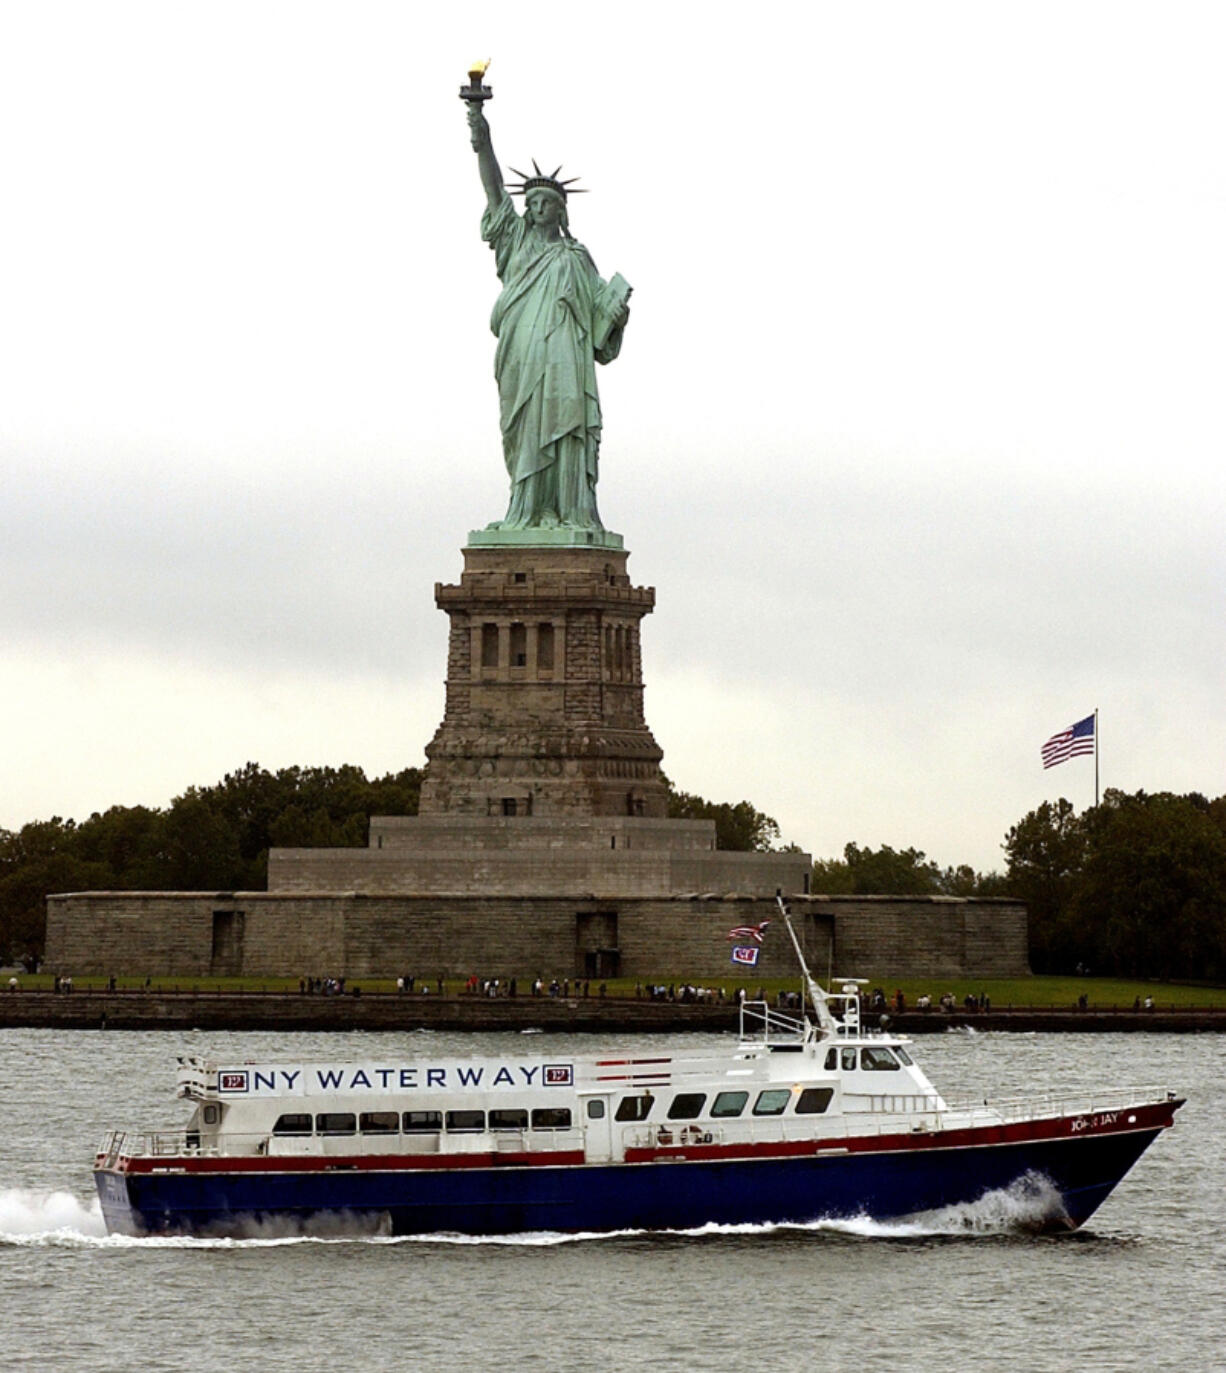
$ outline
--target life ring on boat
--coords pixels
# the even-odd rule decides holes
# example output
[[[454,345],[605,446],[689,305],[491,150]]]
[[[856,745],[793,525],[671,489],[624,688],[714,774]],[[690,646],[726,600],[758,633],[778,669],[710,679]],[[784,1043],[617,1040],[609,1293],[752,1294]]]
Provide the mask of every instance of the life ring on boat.
[[[673,1144],[674,1140],[673,1132],[669,1129],[662,1126],[657,1130],[657,1143],[662,1146],[669,1146]]]
[[[703,1132],[699,1126],[691,1124],[685,1127],[682,1132],[681,1143],[689,1145],[694,1145],[703,1142]],[[707,1137],[709,1141],[709,1134]]]

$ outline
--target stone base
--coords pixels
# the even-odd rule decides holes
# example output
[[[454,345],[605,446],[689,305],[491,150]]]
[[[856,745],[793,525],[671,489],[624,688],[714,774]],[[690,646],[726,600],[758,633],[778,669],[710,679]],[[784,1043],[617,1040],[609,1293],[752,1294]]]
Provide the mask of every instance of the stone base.
[[[777,918],[774,899],[734,897],[610,898],[538,896],[435,896],[319,891],[308,893],[82,893],[48,897],[47,968],[53,972],[219,976],[469,977],[612,977],[733,987],[772,978],[797,979],[796,959],[783,929],[771,924],[756,970],[730,965],[728,929]],[[1022,976],[1028,973],[1026,908],[1016,901],[912,897],[793,897],[792,918],[811,968],[869,977],[889,988],[902,976],[931,978],[933,994],[986,977]]]
[[[499,542],[464,549],[464,571],[459,585],[435,585],[436,602],[450,620],[445,716],[426,752],[428,763],[419,802],[421,815],[504,816],[665,816],[668,792],[660,768],[662,754],[644,720],[639,624],[654,606],[654,589],[632,586],[625,571],[628,553],[619,547],[562,542],[577,531],[484,531],[492,535],[559,535],[557,544]]]
[[[349,891],[371,895],[410,892],[420,895],[510,896],[618,900],[718,895],[728,899],[771,899],[778,890],[807,892],[812,860],[808,854],[716,851],[714,822],[620,817],[514,817],[419,816],[415,817],[372,817],[368,848],[274,848],[269,852],[268,885],[269,892]]]
[[[561,528],[550,529],[536,527],[523,529],[485,529],[468,532],[468,547],[492,548],[575,547],[620,550],[624,548],[623,536],[608,530],[581,530]]]

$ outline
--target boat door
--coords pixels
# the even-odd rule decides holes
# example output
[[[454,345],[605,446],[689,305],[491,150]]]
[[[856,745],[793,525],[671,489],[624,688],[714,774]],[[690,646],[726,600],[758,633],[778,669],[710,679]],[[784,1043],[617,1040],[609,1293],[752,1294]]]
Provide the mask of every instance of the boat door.
[[[591,1094],[584,1097],[584,1141],[586,1162],[610,1162],[613,1156],[612,1137],[612,1102],[609,1094]]]

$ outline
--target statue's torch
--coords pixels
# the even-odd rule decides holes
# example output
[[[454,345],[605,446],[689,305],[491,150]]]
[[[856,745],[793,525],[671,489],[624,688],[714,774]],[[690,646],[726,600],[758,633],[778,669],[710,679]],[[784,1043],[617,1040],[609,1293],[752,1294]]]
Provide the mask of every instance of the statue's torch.
[[[468,73],[469,83],[466,87],[462,85],[459,91],[460,98],[469,102],[474,102],[479,105],[493,96],[492,88],[481,83],[489,64],[489,59],[485,60],[474,62]]]

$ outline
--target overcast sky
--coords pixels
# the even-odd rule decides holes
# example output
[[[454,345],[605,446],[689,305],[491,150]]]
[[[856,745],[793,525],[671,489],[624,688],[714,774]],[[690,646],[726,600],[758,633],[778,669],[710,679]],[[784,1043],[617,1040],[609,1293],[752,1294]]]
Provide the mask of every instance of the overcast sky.
[[[472,58],[491,56],[493,144],[503,163],[581,175],[570,223],[606,277],[619,270],[636,288],[622,356],[600,372],[605,425],[598,501],[607,526],[625,535],[633,581],[658,591],[642,636],[647,716],[675,784],[715,799],[750,799],[815,856],[838,856],[846,842],[921,848],[939,862],[1001,868],[1004,831],[1045,797],[1094,802],[1093,759],[1042,771],[1040,744],[1099,707],[1103,788],[1226,792],[1224,487],[1226,10],[1214,3],[616,5],[171,3],[12,1],[0,7],[0,497],[0,826],[170,798],[244,764],[359,764],[372,774],[418,764],[442,713],[447,619],[433,606],[433,583],[458,581],[466,532],[502,515],[506,500],[488,318],[498,284],[478,227],[483,198],[457,89]]]

